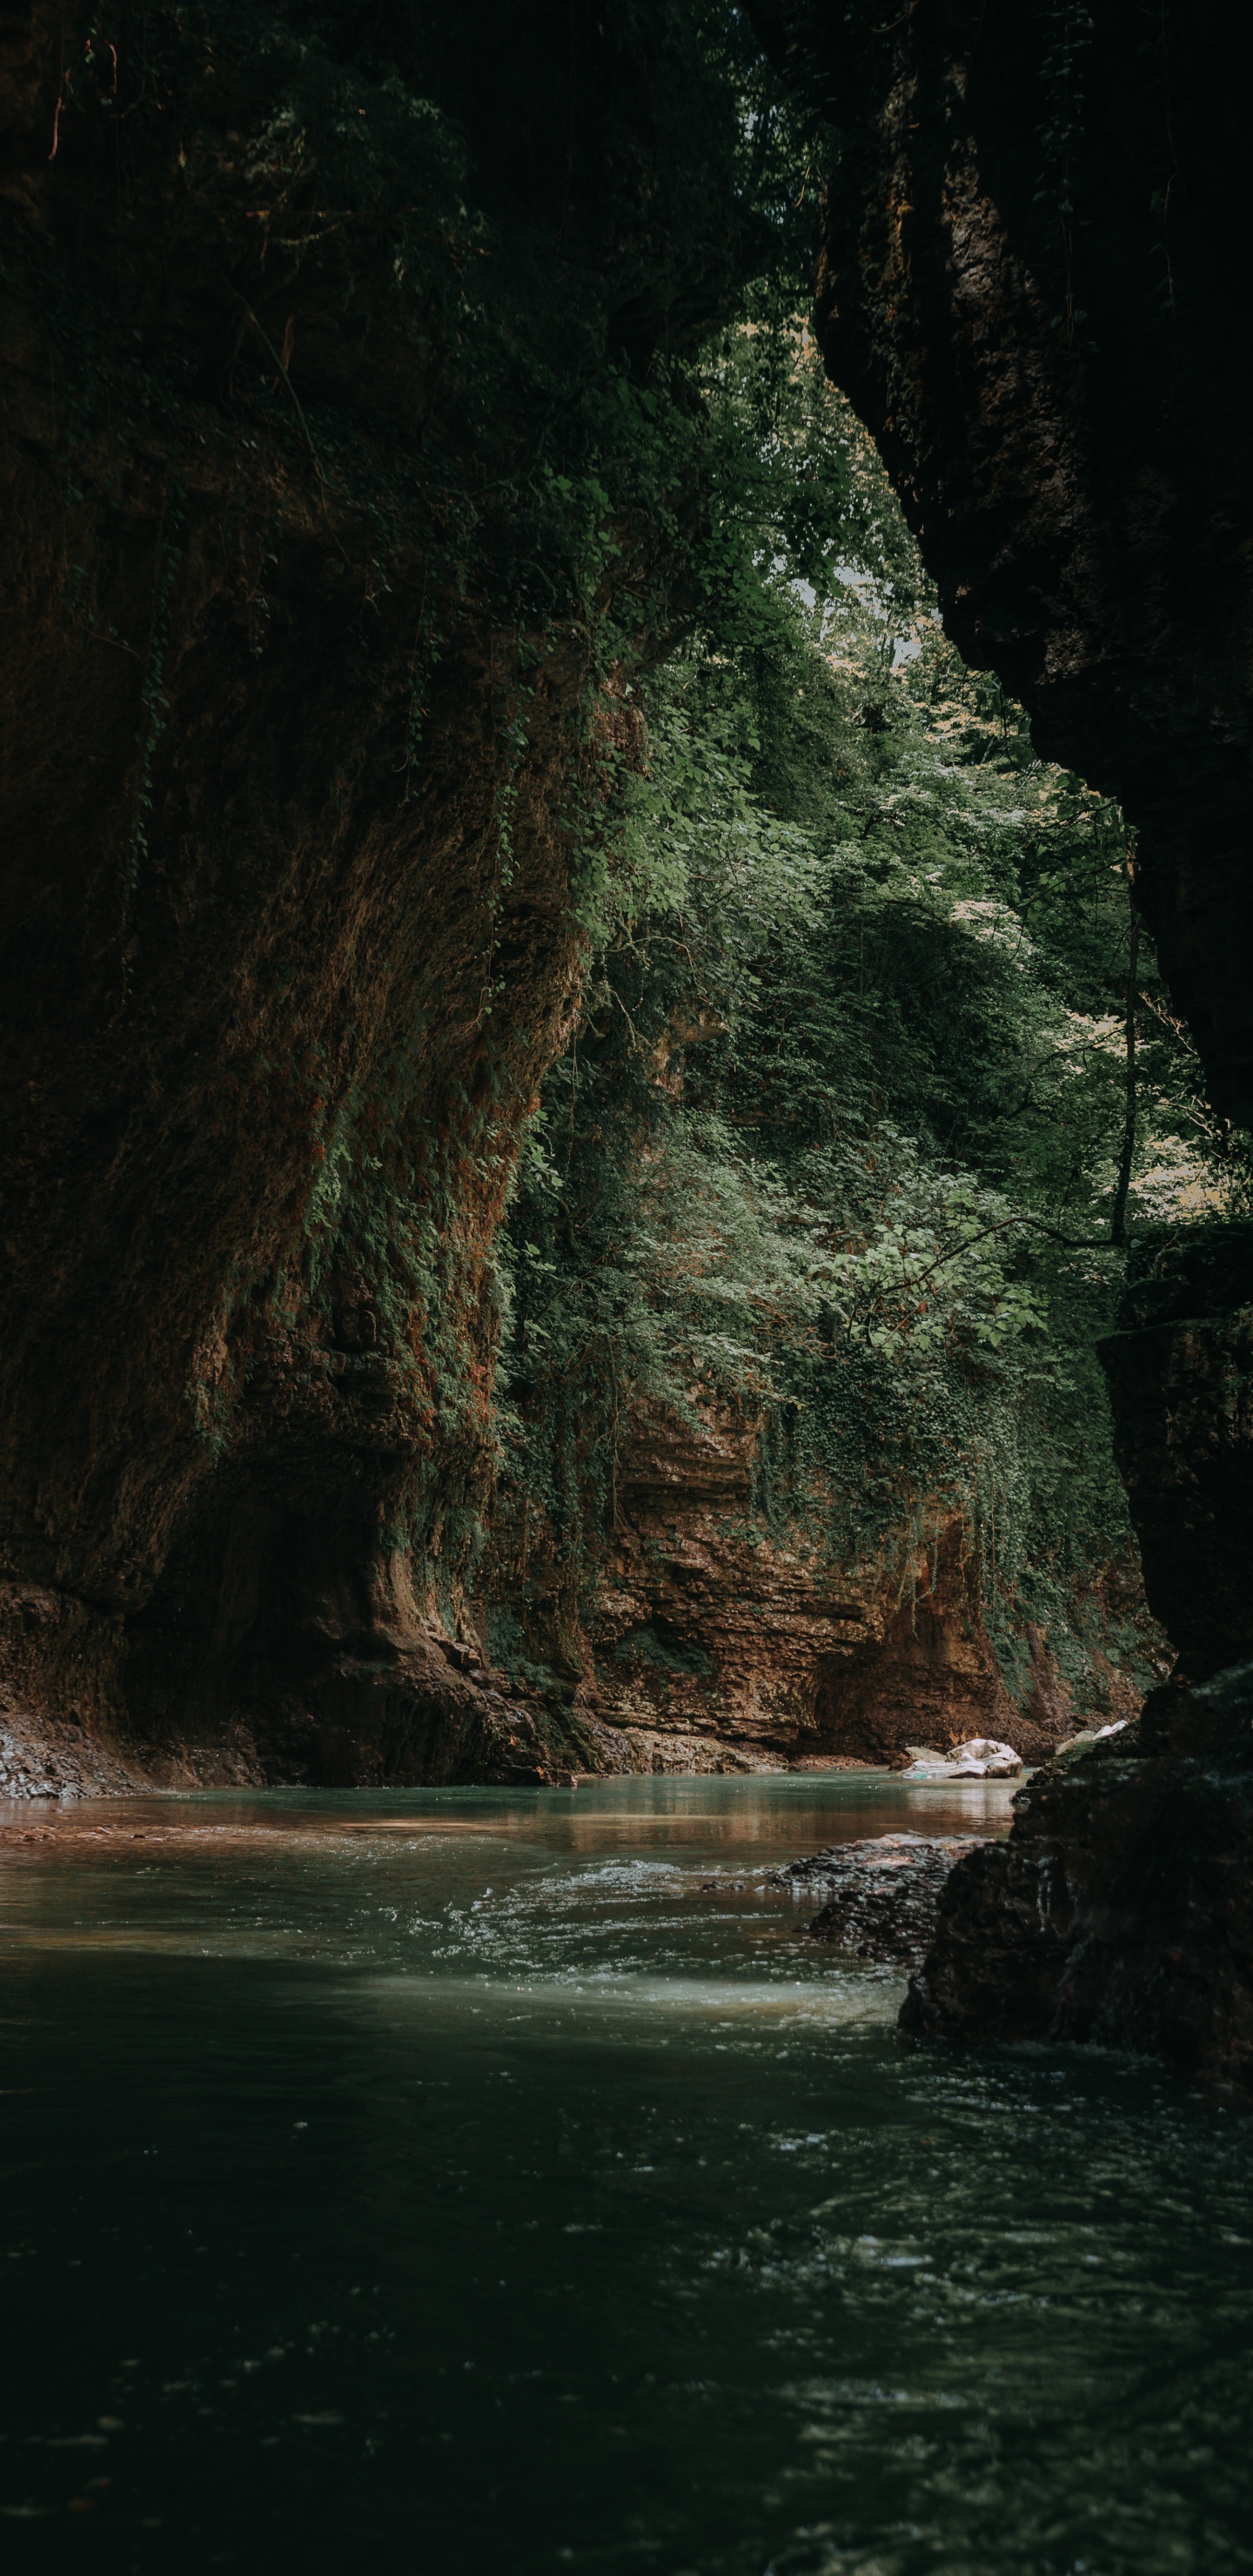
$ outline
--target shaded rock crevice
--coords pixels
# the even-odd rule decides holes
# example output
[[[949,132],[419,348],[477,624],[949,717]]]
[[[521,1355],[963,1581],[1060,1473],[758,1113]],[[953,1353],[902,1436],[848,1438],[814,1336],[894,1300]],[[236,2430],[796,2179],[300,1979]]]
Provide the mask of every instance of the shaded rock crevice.
[[[758,24],[834,137],[818,280],[817,325],[830,375],[849,395],[880,448],[938,590],[946,627],[970,665],[991,669],[1028,709],[1038,750],[1120,800],[1137,835],[1137,895],[1223,1111],[1241,1122],[1253,1111],[1253,905],[1249,888],[1253,538],[1240,363],[1250,323],[1250,213],[1243,180],[1242,105],[1253,66],[1253,27],[1233,0],[1149,13],[1134,0],[1063,14],[1040,0],[1013,9],[929,0],[888,15],[868,5],[833,12],[804,0],[758,0]]]

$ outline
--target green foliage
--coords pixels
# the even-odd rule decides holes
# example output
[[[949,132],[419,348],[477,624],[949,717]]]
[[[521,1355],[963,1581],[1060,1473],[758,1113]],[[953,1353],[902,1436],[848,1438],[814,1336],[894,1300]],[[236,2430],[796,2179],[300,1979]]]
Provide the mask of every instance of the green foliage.
[[[844,1563],[920,1538],[954,1507],[963,1514],[1008,1668],[1025,1619],[1047,1627],[1064,1668],[1079,1629],[1110,1647],[1111,1598],[1135,1565],[1093,1343],[1108,1321],[1123,1265],[1109,1228],[1126,1107],[1125,1017],[1130,915],[1127,842],[1118,811],[1035,759],[1020,714],[947,648],[877,462],[798,333],[748,325],[712,353],[704,389],[727,458],[753,450],[748,474],[729,473],[725,520],[754,533],[681,649],[640,684],[647,760],[621,787],[615,868],[625,895],[604,942],[578,1039],[550,1076],[527,1145],[508,1238],[507,1474],[577,1588],[615,1517],[617,1452],[632,1406],[731,1415],[756,1429],[756,1519],[779,1530],[803,1522]],[[1222,1189],[1221,1146],[1142,941],[1136,1017],[1139,1122],[1131,1205],[1143,1217],[1213,1202]]]

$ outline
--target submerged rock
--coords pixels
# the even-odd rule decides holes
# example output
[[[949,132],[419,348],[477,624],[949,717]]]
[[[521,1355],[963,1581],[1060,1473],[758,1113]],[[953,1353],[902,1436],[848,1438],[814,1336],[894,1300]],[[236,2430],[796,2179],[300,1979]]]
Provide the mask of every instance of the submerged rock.
[[[957,1860],[982,1848],[982,1837],[930,1838],[907,1833],[895,1833],[828,1848],[773,1873],[768,1883],[789,1890],[794,1896],[825,1899],[809,1927],[812,1936],[842,1947],[858,1958],[912,1967],[922,1964],[934,1936],[941,1893]]]

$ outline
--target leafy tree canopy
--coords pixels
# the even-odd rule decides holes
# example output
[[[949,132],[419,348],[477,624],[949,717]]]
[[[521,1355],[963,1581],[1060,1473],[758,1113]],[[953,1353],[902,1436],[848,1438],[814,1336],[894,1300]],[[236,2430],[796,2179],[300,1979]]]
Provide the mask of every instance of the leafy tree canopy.
[[[872,448],[821,372],[804,328],[763,287],[691,375],[719,461],[699,609],[669,657],[621,679],[644,721],[644,758],[621,772],[588,917],[599,948],[578,1038],[550,1076],[530,1135],[509,1230],[505,1413],[507,1476],[542,1519],[572,1587],[586,1579],[614,1515],[616,1450],[632,1405],[715,1408],[757,1425],[757,1510],[764,1525],[803,1522],[846,1562],[956,1506],[977,1549],[991,1627],[1012,1670],[1023,1620],[1037,1621],[1078,1675],[1099,1577],[1103,1620],[1135,1560],[1094,1346],[1119,1290],[1124,1231],[1229,1205],[1247,1186],[1238,1148],[1215,1124],[1130,901],[1135,859],[1118,809],[1035,757],[1022,714],[946,645],[913,547]]]

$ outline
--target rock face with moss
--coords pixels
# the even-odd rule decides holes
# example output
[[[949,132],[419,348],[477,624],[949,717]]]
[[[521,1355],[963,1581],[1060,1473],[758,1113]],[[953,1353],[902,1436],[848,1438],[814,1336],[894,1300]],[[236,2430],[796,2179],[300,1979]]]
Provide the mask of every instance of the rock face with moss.
[[[579,397],[608,356],[629,370],[716,313],[737,256],[719,132],[680,206],[666,129],[666,26],[629,37],[525,8],[477,12],[475,26],[335,7],[124,6],[108,11],[35,5],[8,14],[2,82],[4,285],[3,1225],[0,1681],[20,1778],[34,1727],[56,1720],[55,1776],[418,1778],[488,1770],[508,1753],[508,1721],[441,1650],[491,1471],[486,1422],[498,1324],[490,1249],[535,1086],[568,1029],[582,965],[577,887],[610,756],[630,756],[630,731],[596,640],[624,594],[627,635],[664,610],[649,518],[623,484],[618,547],[589,557],[580,482],[597,442]],[[629,450],[629,399],[619,395],[615,456]]]
[[[848,459],[793,440],[791,326],[744,332],[766,373],[751,399],[724,349],[716,450],[752,462],[710,496],[710,389],[675,368],[764,259],[743,191],[777,151],[776,116],[726,71],[744,19],[655,0],[622,14],[497,0],[460,12],[126,0],[105,12],[33,1],[8,15],[0,90],[4,399],[3,1013],[0,1754],[12,1786],[144,1777],[370,1779],[531,1776],[585,1751],[576,1687],[594,1673],[603,1716],[697,1744],[719,1697],[761,1756],[892,1747],[905,1731],[1010,1730],[958,1542],[834,1584],[819,1552],[744,1536],[742,1444],[708,1488],[637,1406],[623,1494],[601,1510],[624,1408],[623,1329],[655,1394],[661,1317],[686,1430],[737,1382],[792,1460],[775,1491],[809,1508],[817,1443],[896,1530],[1032,1404],[1050,1478],[1048,1602],[1064,1602],[1109,1460],[1095,1404],[1046,1402],[1027,1336],[1076,1311],[1022,1246],[1056,1177],[1036,1078],[1058,1076],[1042,985],[1024,1016],[1004,937],[1008,889],[1045,929],[1072,860],[1109,876],[1096,832],[1035,816],[1031,885],[1003,840],[1013,816],[966,809],[942,743],[929,773],[863,764],[856,741],[894,757],[892,646],[838,742],[820,712],[836,681],[795,661],[779,596],[842,556],[831,501]],[[1127,0],[1099,24],[1031,6],[1010,29],[954,8],[776,12],[776,46],[849,133],[828,210],[820,310],[827,360],[881,440],[959,641],[1021,692],[1049,749],[1121,794],[1140,833],[1140,888],[1226,1104],[1247,1096],[1247,918],[1234,853],[1246,810],[1241,434],[1213,360],[1247,276],[1237,225],[1219,223],[1214,119],[1237,94],[1211,9],[1187,58],[1157,58]],[[680,1053],[708,1040],[712,1072],[651,1168],[700,1221],[623,1249],[621,1214],[545,1174],[550,1229],[576,1238],[563,1324],[534,1284],[559,1271],[543,1228],[499,1251],[521,1138],[579,1014],[606,871],[639,862],[608,849],[645,767],[703,915],[704,964],[614,989],[638,1048],[615,1128],[636,1200]],[[509,1311],[514,1422],[543,1420],[524,1498],[569,1558],[581,1521],[620,1542],[584,1615],[566,1561],[545,1614],[565,1690],[473,1649],[465,1604],[495,1470],[492,1380]],[[1113,1367],[1141,1528],[1191,1513],[1185,1380],[1231,1410],[1244,1343],[1178,1313],[1169,1341]],[[535,1564],[513,1495],[498,1517],[499,1614],[529,1609]],[[700,632],[644,759],[639,675]],[[1213,1431],[1223,1496],[1188,1528],[1239,1527],[1240,1439]],[[1019,1701],[1062,1723],[1038,1634]],[[774,517],[759,499],[782,455],[797,469]],[[733,1013],[718,1001],[733,949],[746,972]],[[773,1300],[757,1344],[727,1325]],[[580,1142],[603,1167],[611,1120]]]
[[[1092,1344],[1111,1321],[1123,1260],[1108,1217],[1126,1111],[1124,1002],[1129,940],[1125,837],[1117,811],[1035,759],[1018,712],[972,680],[938,632],[928,589],[877,462],[793,329],[756,379],[763,334],[738,334],[703,381],[723,425],[764,396],[765,451],[790,459],[790,480],[759,544],[768,572],[729,617],[719,603],[638,690],[649,746],[626,819],[639,838],[681,853],[664,904],[605,943],[574,1043],[546,1080],[501,1246],[510,1297],[501,1373],[503,1464],[484,1590],[501,1661],[611,1729],[614,1761],[674,1768],[822,1758],[893,1760],[908,1746],[992,1733],[1038,1761],[1081,1719],[1129,1714],[1160,1671]],[[1146,989],[1140,1172],[1197,1171],[1195,1103],[1171,1103],[1178,1040],[1161,1028],[1147,940],[1136,970]],[[834,452],[845,460],[824,594],[805,607],[792,504]]]
[[[753,1526],[750,1437],[733,1424],[708,1422],[702,1435],[656,1415],[639,1421],[623,1450],[616,1543],[595,1598],[586,1638],[590,1685],[599,1717],[624,1733],[646,1768],[837,1758],[884,1763],[903,1757],[907,1742],[945,1747],[972,1733],[1007,1730],[1027,1753],[1051,1745],[1064,1718],[1065,1695],[1058,1692],[1053,1708],[1015,1709],[985,1631],[973,1569],[962,1560],[960,1524],[952,1523],[904,1564],[893,1549],[841,1572],[803,1525],[772,1531]]]
[[[862,1559],[841,1567],[805,1520],[767,1529],[754,1510],[753,1465],[760,1434],[724,1413],[692,1424],[654,1405],[633,1417],[619,1457],[614,1528],[580,1597],[563,1588],[559,1568],[539,1550],[523,1564],[518,1530],[499,1529],[492,1567],[496,1600],[479,1614],[497,1660],[518,1686],[548,1693],[585,1731],[581,1758],[615,1770],[734,1770],[833,1762],[901,1764],[909,1746],[949,1747],[975,1734],[994,1734],[1035,1762],[1046,1760],[1083,1715],[1095,1724],[1135,1713],[1141,1704],[1124,1633],[1121,1663],[1088,1646],[1067,1680],[1040,1632],[1020,1617],[1012,1640],[1013,1690],[992,1643],[967,1528],[958,1514],[942,1517],[923,1540],[896,1532]],[[1151,1638],[1140,1636],[1140,1670],[1150,1672]]]

